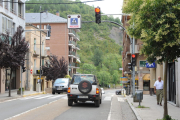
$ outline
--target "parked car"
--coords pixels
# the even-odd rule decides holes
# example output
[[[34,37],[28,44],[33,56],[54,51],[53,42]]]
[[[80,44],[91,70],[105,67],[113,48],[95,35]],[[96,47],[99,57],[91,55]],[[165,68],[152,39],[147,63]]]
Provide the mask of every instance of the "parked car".
[[[105,92],[103,88],[101,88],[102,94],[105,94]]]
[[[116,95],[121,95],[121,90],[116,90]]]
[[[99,107],[102,101],[102,93],[100,87],[99,83],[98,85],[98,80],[95,75],[91,74],[74,74],[72,78],[72,80],[70,86],[69,86],[67,95],[68,99],[68,106],[72,106],[74,101],[74,103],[81,102],[85,103],[87,101],[94,101],[96,107]]]
[[[69,86],[70,79],[68,78],[57,78],[53,84],[52,93],[53,94],[58,93],[59,94],[63,92],[67,92],[67,90]]]

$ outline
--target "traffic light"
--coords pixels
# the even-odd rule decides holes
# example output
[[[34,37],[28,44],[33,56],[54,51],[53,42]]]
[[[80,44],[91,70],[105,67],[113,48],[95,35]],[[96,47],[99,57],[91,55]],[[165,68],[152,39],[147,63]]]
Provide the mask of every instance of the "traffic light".
[[[26,70],[26,67],[22,67],[23,72],[27,71]]]
[[[22,72],[25,72],[26,71],[26,67],[24,67],[24,59],[23,61],[22,68]]]
[[[134,54],[132,54],[132,66],[136,66],[136,55]]]
[[[131,71],[132,69],[132,63],[128,63],[128,67]]]
[[[100,7],[96,7],[98,8],[95,8],[95,19],[96,23],[99,23],[97,24],[101,23],[101,14]]]

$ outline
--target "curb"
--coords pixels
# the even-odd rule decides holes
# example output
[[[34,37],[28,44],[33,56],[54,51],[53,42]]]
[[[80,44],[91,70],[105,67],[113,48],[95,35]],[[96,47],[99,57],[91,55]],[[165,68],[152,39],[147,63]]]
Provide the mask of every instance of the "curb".
[[[137,119],[138,120],[142,120],[142,119],[135,109],[131,104],[129,101],[129,98],[127,98],[128,103],[135,115]]]
[[[45,92],[41,92],[39,93],[32,93],[34,94],[23,95],[23,97],[34,96],[35,95],[46,94]]]

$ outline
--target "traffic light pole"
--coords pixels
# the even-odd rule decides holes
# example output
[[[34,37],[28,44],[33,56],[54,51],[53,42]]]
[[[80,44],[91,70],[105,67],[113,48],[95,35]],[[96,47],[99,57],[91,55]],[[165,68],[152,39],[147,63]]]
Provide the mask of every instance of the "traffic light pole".
[[[20,69],[21,75],[21,97],[22,95],[22,74],[23,70],[21,65],[21,71]]]
[[[135,66],[133,64],[132,69],[132,86],[133,84],[132,89],[132,95],[134,98],[135,94]],[[135,54],[135,40],[133,35],[132,48],[132,54]]]

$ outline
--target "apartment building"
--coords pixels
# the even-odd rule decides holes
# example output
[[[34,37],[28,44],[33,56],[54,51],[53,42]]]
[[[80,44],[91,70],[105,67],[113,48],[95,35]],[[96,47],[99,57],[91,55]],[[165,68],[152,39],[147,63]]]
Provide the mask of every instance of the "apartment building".
[[[44,65],[46,60],[47,60],[47,52],[45,48],[46,48],[46,37],[47,33],[44,31],[41,32],[41,39],[40,36],[40,32],[37,27],[31,24],[27,24],[26,22],[26,32],[25,37],[26,35],[26,39],[29,43],[30,44],[29,51],[26,56],[27,61],[26,64],[27,72],[26,77],[26,81],[29,83],[26,83],[28,87],[28,90],[32,91],[36,91],[36,87],[38,79],[40,79],[40,52],[41,54],[41,63],[42,67]],[[45,80],[45,76],[42,75],[41,78],[41,91],[43,91],[46,89],[44,88],[52,87],[52,83],[51,81],[47,81]],[[40,38],[41,40],[41,52],[40,49]]]
[[[13,35],[17,29],[18,26],[23,26],[21,27],[25,28],[25,3],[24,5],[25,0],[0,0],[0,34],[2,33],[6,33],[7,30],[10,34],[11,35]],[[0,93],[5,93],[5,91],[8,91],[9,87],[9,80],[8,82],[7,78],[9,74],[8,75],[7,69],[1,69],[0,72]],[[20,85],[20,77],[21,71],[22,70],[18,69],[14,71],[13,70],[13,74],[12,79],[13,77],[11,84],[11,89],[19,89]],[[24,88],[25,86],[25,81],[24,78],[22,83]],[[25,73],[24,72],[22,76],[23,78],[25,77]],[[4,1],[10,1],[8,2],[2,2]],[[14,2],[19,2],[17,3],[12,3]],[[24,33],[23,35],[25,35]]]
[[[62,56],[67,60],[69,67],[67,68],[69,68],[67,72],[71,77],[75,72],[76,74],[76,69],[79,68],[80,57],[79,56],[77,53],[80,48],[78,44],[76,43],[81,40],[80,39],[78,35],[76,33],[80,31],[76,29],[68,29],[67,26],[67,19],[60,17],[59,12],[57,12],[56,15],[49,13],[41,13],[41,16],[40,15],[40,13],[26,13],[26,23],[28,23],[33,24],[33,25],[38,27],[39,29],[40,23],[40,16],[41,17],[42,29],[50,29],[51,31],[52,32],[47,32],[46,41],[46,46],[47,54],[50,55],[56,55],[58,58],[59,60]]]

